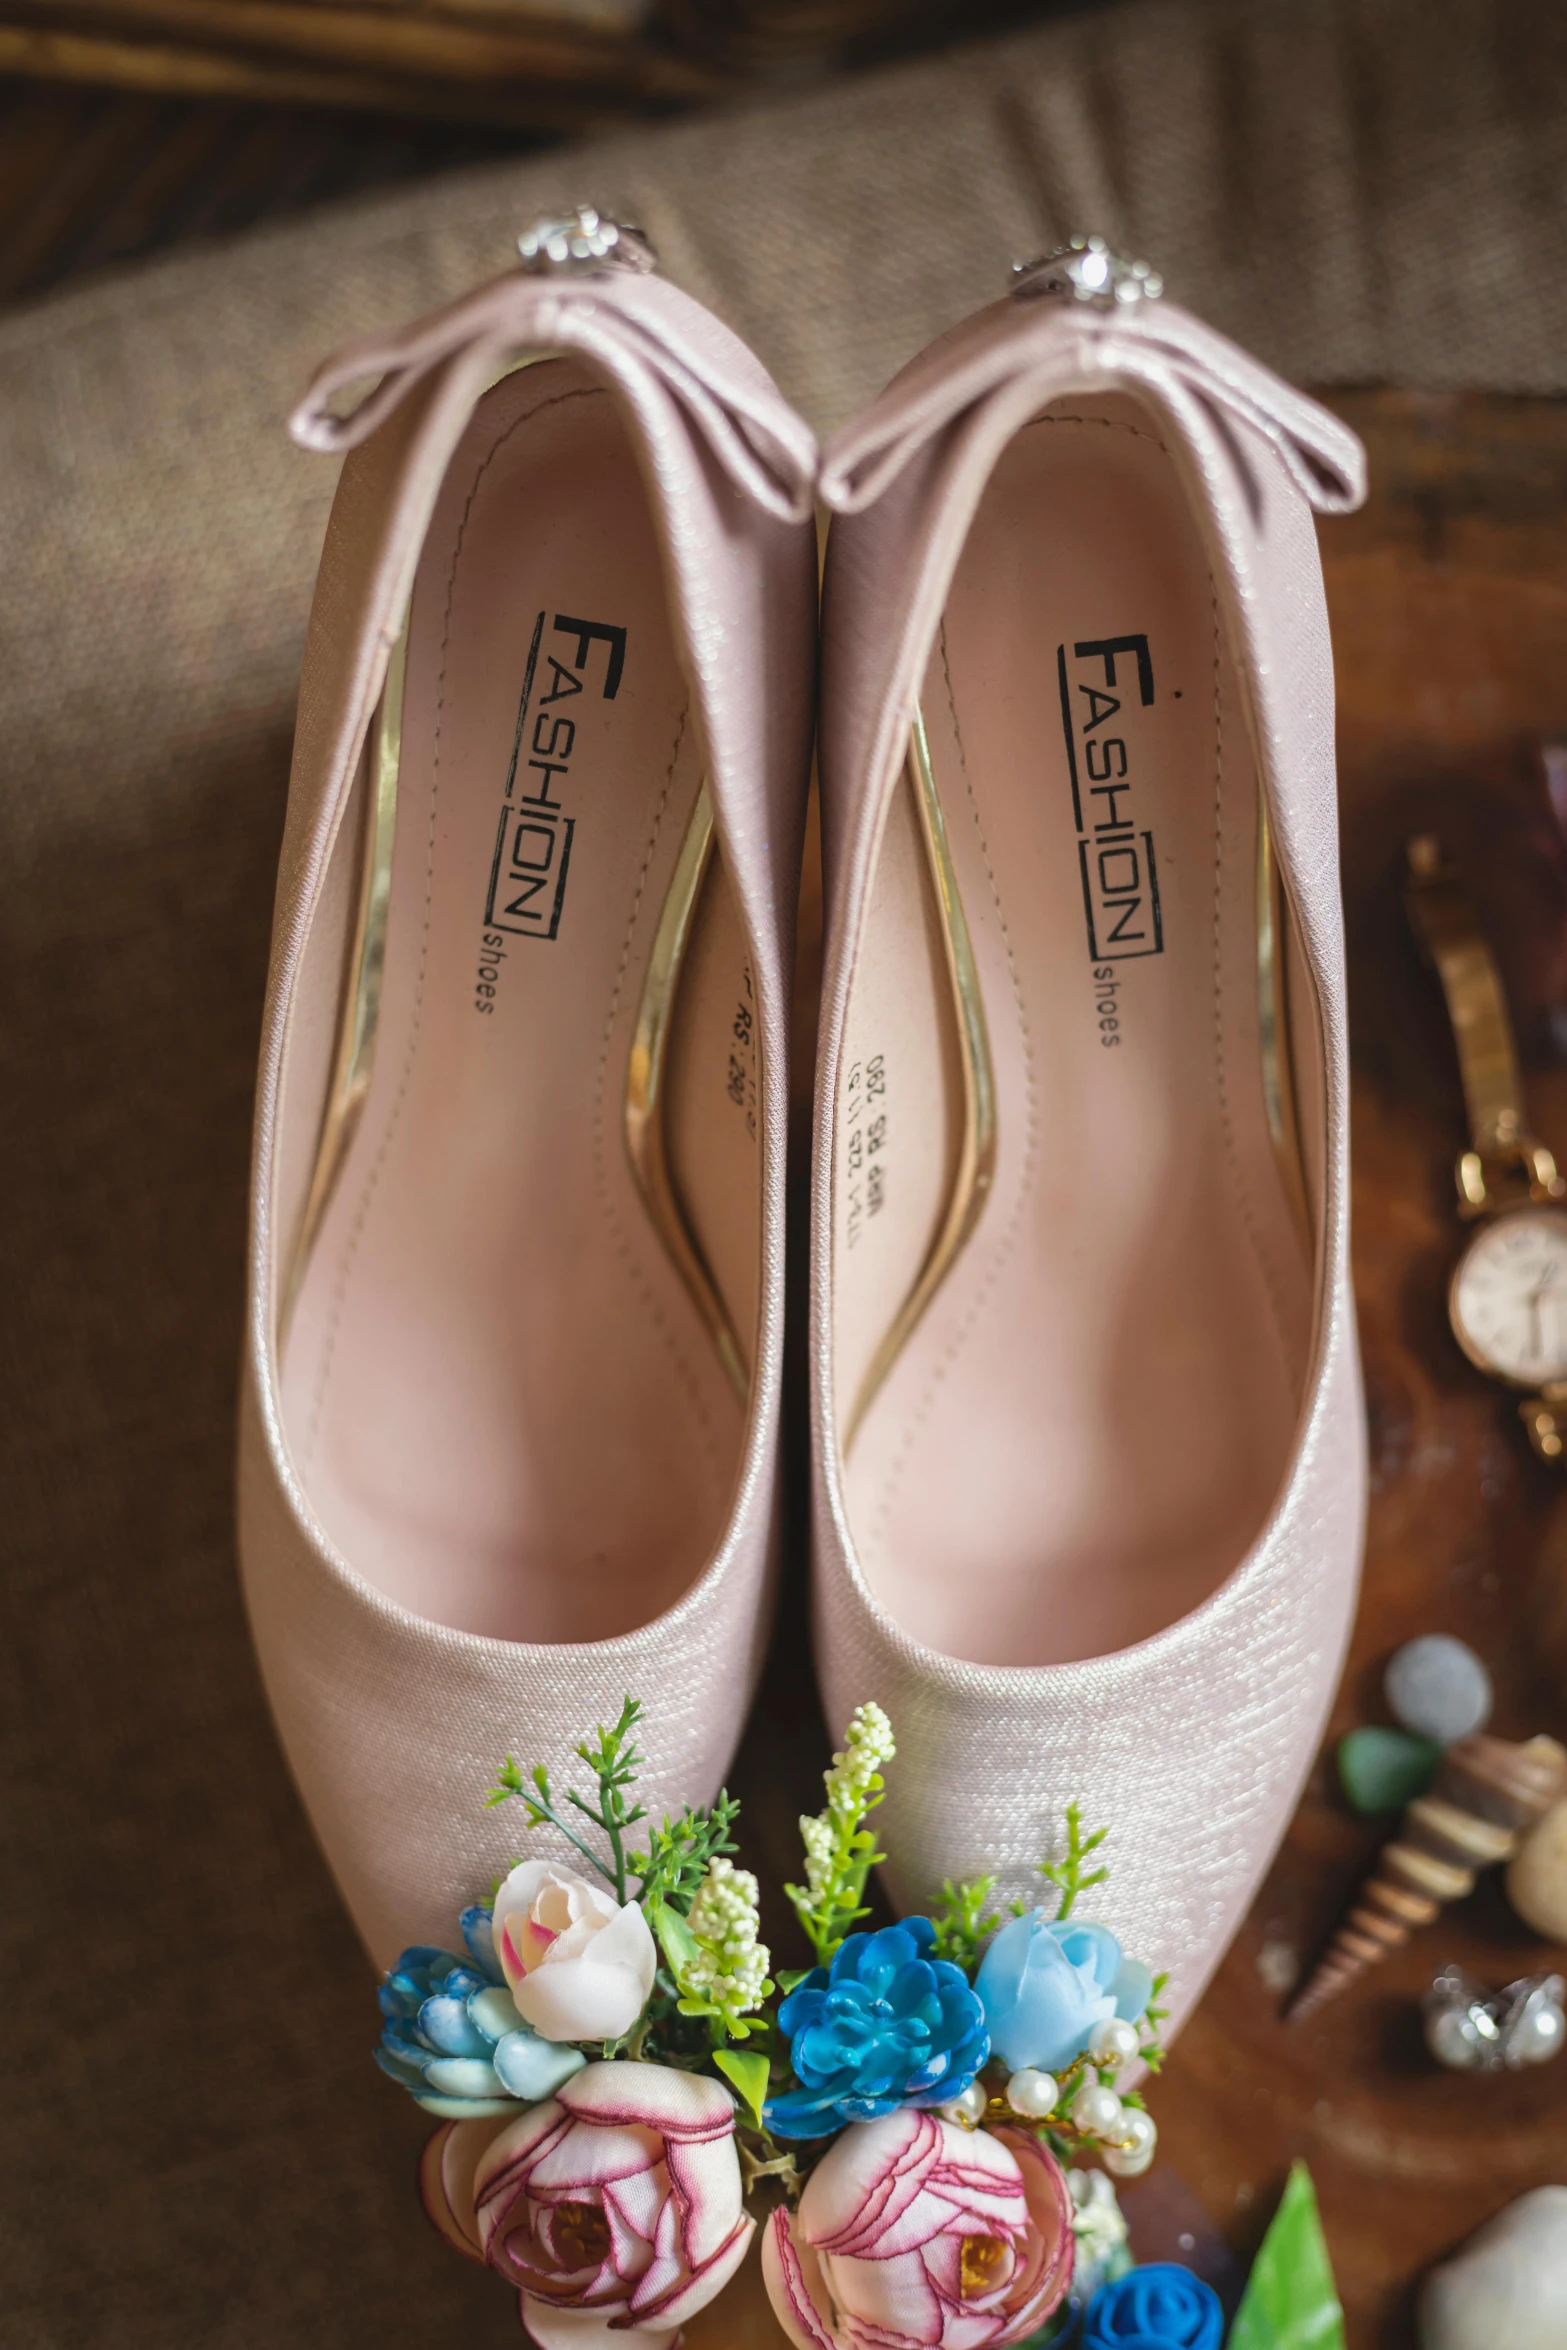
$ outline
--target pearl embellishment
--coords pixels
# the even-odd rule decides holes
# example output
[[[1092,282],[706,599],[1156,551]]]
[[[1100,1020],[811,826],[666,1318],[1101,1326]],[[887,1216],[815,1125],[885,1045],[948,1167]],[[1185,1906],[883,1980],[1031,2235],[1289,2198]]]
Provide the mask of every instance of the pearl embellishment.
[[[1152,2163],[1157,2143],[1157,2129],[1150,2116],[1140,2108],[1125,2108],[1115,2141],[1103,2149],[1103,2160],[1106,2168],[1116,2176],[1129,2178],[1141,2175]]]
[[[1138,2053],[1140,2044],[1138,2032],[1133,2024],[1118,2017],[1110,2017],[1095,2026],[1088,2043],[1088,2054],[1095,2062],[1110,2066],[1118,2066],[1132,2060]]]
[[[1070,2118],[1074,2126],[1086,2135],[1107,2138],[1116,2131],[1125,2114],[1121,2100],[1113,2090],[1093,2080],[1088,2080],[1077,2090],[1070,2108]]]
[[[1059,2097],[1058,2083],[1053,2075],[1028,2066],[1013,2073],[1007,2085],[1006,2098],[1012,2111],[1025,2118],[1042,2120],[1053,2112]]]

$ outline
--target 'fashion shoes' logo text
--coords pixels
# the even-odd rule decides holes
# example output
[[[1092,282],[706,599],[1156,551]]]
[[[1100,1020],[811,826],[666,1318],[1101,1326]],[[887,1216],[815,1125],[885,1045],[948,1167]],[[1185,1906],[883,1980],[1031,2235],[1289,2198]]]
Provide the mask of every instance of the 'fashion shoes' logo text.
[[[539,612],[529,648],[484,912],[487,928],[511,936],[553,940],[558,933],[564,906],[576,819],[567,809],[578,719],[560,706],[589,691],[589,667],[596,645],[606,647],[601,697],[612,701],[620,688],[628,633],[623,627],[561,614],[554,615],[550,635],[565,642],[545,646],[546,612]]]
[[[1146,634],[1078,642],[1058,647],[1057,663],[1063,728],[1075,818],[1090,958],[1097,964],[1163,953],[1163,930],[1153,832],[1136,822],[1139,780],[1128,744],[1136,740],[1135,710],[1154,704],[1156,687]]]

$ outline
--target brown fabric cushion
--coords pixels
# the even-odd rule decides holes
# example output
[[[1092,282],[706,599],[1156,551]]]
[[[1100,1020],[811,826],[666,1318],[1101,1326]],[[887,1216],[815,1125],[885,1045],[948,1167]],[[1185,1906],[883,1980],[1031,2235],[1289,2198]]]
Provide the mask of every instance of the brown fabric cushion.
[[[467,177],[114,278],[0,322],[0,739],[0,951],[4,958],[0,1211],[6,1356],[0,1423],[7,1561],[0,1631],[7,1851],[0,2117],[0,2335],[23,2346],[352,2345],[518,2340],[508,2296],[437,2245],[411,2195],[420,2117],[370,2066],[374,1999],[274,1747],[248,1654],[231,1561],[231,1419],[239,1332],[250,1087],[297,663],[332,469],[288,445],[280,420],[323,348],[409,316],[506,264],[516,228],[540,207],[582,194],[646,222],[670,272],[746,334],[817,424],[830,427],[938,328],[998,288],[1010,260],[1091,225],[1163,267],[1172,290],[1299,379],[1567,388],[1567,16],[1470,0],[1262,0],[1221,8],[1156,0],[768,108]]]

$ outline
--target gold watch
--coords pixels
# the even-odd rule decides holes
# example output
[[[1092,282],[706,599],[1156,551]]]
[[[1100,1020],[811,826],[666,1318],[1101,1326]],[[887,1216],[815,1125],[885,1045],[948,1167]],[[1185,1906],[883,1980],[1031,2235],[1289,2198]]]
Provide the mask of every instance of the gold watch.
[[[1512,1026],[1498,969],[1469,900],[1436,839],[1426,834],[1409,841],[1407,902],[1412,924],[1440,979],[1456,1045],[1470,1138],[1455,1167],[1459,1215],[1477,1226],[1453,1269],[1448,1292],[1449,1316],[1458,1344],[1481,1371],[1524,1395],[1517,1407],[1535,1450],[1544,1460],[1561,1462],[1567,1449],[1567,1207],[1567,1187],[1551,1153],[1528,1127]]]

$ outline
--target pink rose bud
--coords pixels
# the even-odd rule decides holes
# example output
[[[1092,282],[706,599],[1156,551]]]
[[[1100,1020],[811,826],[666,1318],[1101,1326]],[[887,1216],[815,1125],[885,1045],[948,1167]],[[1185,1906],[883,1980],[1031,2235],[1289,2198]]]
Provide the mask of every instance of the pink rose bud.
[[[1067,2293],[1073,2266],[1072,2203],[1063,2173],[1051,2154],[1025,2131],[967,2131],[926,2112],[905,2108],[872,2123],[849,2126],[810,2176],[795,2214],[776,2209],[763,2238],[763,2275],[775,2313],[795,2350],[1000,2350],[1036,2334]]]
[[[541,2350],[638,2350],[671,2343],[683,2322],[713,2299],[741,2264],[756,2224],[744,2213],[732,2100],[719,2082],[648,2063],[613,2061],[587,2065],[548,2100],[503,2129],[479,2159],[474,2182],[475,2215],[485,2259],[521,2290],[523,2323]]]
[[[644,1913],[636,1901],[618,1904],[610,1892],[549,1861],[520,1862],[498,1888],[493,1907],[494,1949],[522,2019],[539,2035],[554,2042],[617,2040],[634,2028],[652,1992],[657,1964],[656,1947]]]

